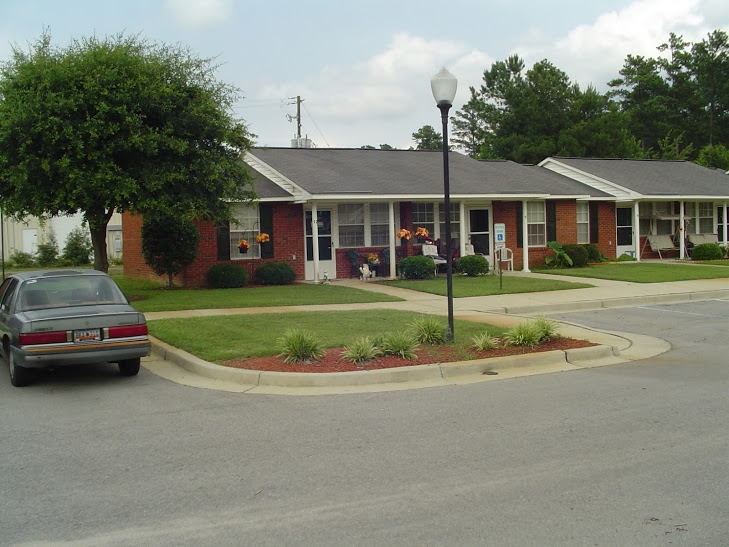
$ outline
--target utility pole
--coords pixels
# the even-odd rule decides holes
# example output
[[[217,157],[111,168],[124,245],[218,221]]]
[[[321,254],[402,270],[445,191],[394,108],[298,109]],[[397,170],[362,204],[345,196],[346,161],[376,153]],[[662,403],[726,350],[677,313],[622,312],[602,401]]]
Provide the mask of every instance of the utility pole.
[[[295,97],[291,97],[288,99],[296,101],[297,112],[296,116],[297,126],[297,139],[301,139],[301,104],[303,101],[299,95]],[[287,115],[287,119],[288,118],[290,122],[294,117]],[[292,104],[291,102],[287,104]]]

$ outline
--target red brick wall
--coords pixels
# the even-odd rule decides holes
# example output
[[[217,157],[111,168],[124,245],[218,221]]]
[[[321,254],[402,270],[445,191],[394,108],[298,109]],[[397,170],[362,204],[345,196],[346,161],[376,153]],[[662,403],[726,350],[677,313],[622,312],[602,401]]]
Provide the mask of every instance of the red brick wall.
[[[506,230],[506,246],[512,249],[514,256],[514,269],[523,270],[523,248],[517,247],[517,230],[516,207],[518,202],[505,202],[493,201],[493,207],[494,223],[504,223]],[[598,223],[599,233],[597,246],[606,257],[615,258],[616,249],[615,204],[610,202],[600,202],[598,208]],[[556,202],[556,231],[557,241],[562,244],[573,244],[577,243],[576,200],[561,200]],[[529,247],[529,269],[534,268],[544,263],[545,257],[553,253],[548,247]]]
[[[196,261],[192,264],[180,275],[174,278],[175,284],[190,288],[202,287],[206,285],[206,274],[210,267],[221,262],[232,262],[246,269],[250,281],[252,281],[256,267],[264,261],[277,261],[289,263],[294,269],[298,280],[303,280],[305,276],[305,259],[303,209],[302,205],[283,204],[275,206],[273,219],[274,229],[272,235],[274,254],[273,259],[257,259],[221,261],[217,259],[217,232],[211,222],[199,222],[200,239]],[[124,212],[122,225],[123,243],[123,271],[125,276],[134,279],[148,279],[167,283],[167,276],[158,277],[144,261],[141,250],[141,229],[143,216]]]

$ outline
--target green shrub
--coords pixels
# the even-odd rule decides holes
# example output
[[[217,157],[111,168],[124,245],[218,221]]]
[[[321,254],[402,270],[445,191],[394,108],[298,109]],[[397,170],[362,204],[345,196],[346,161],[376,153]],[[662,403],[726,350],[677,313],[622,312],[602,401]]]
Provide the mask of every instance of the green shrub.
[[[591,263],[601,262],[605,260],[605,258],[600,251],[596,245],[592,243],[582,245],[588,253],[588,261]]]
[[[93,247],[88,230],[80,226],[72,230],[67,237],[64,249],[61,257],[72,266],[77,266],[90,264],[93,251]]]
[[[636,261],[636,258],[631,256],[626,253],[621,254],[616,260],[620,262],[623,261]]]
[[[359,364],[367,361],[372,360],[381,355],[381,351],[371,339],[367,337],[358,340],[346,347],[342,353],[342,356],[346,359],[356,364]]]
[[[320,341],[315,338],[311,333],[300,329],[294,329],[288,331],[277,340],[277,344],[286,363],[304,363],[319,360],[326,352]]]
[[[540,337],[540,341],[545,341],[550,339],[556,335],[559,325],[556,321],[549,319],[540,316],[533,319],[532,322],[535,326],[541,333]]]
[[[487,332],[485,332],[480,334],[473,337],[472,342],[474,348],[480,351],[484,351],[498,347],[500,341],[495,337]]]
[[[476,255],[472,255],[460,257],[456,262],[456,271],[465,275],[472,277],[487,274],[489,270],[489,262],[483,255],[477,254]]]
[[[557,268],[566,268],[573,265],[571,257],[566,253],[564,247],[556,241],[552,241],[547,244],[554,253],[554,255],[549,255],[545,257],[545,265]]]
[[[691,256],[692,260],[717,260],[723,258],[723,253],[721,247],[715,243],[702,243],[694,247]]]
[[[37,249],[36,258],[38,265],[42,267],[48,267],[54,264],[58,256],[58,250],[56,238],[54,232],[51,231],[47,242],[39,245]]]
[[[533,322],[529,321],[529,322],[520,323],[515,326],[508,329],[504,336],[504,344],[507,346],[526,346],[532,348],[538,346],[542,338],[542,330]]]
[[[428,279],[434,277],[435,271],[435,265],[433,259],[427,256],[421,255],[413,255],[415,256],[404,257],[399,263],[400,270],[403,277],[407,279]]]
[[[403,332],[396,332],[394,333],[388,333],[382,336],[380,344],[380,349],[384,355],[394,355],[405,359],[416,360],[418,355],[414,352],[418,345],[417,341],[407,333]]]
[[[415,334],[415,338],[420,344],[438,345],[446,343],[448,339],[448,325],[435,317],[424,317],[416,319],[410,326]]]
[[[729,245],[724,245],[722,248],[724,258],[729,258]]]
[[[568,245],[564,245],[564,249],[565,253],[569,256],[572,261],[572,267],[579,268],[585,267],[587,265],[589,258],[588,252],[583,246],[574,244],[570,244]]]
[[[31,254],[20,251],[10,254],[10,262],[14,267],[21,268],[30,268],[36,266],[35,258]]]
[[[254,278],[256,284],[265,285],[280,285],[289,284],[295,281],[296,277],[296,273],[292,266],[286,263],[280,262],[267,262],[260,265],[256,268]]]
[[[230,288],[237,288],[244,287],[247,281],[248,274],[245,269],[236,264],[228,263],[221,263],[213,266],[206,272],[206,278],[208,286],[219,289]]]

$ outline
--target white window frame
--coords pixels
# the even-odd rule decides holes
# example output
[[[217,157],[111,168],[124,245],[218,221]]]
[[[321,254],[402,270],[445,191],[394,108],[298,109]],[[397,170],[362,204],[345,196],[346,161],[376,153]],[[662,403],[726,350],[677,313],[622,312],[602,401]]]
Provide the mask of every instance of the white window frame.
[[[546,202],[542,201],[531,201],[527,203],[527,224],[526,245],[529,247],[546,247]]]
[[[230,254],[231,260],[248,260],[261,258],[260,244],[256,243],[256,239],[260,232],[260,216],[259,207],[239,203],[235,204],[231,204],[231,213],[234,220],[229,226],[229,234]],[[238,244],[241,239],[245,239],[251,246],[245,254],[239,252]]]
[[[339,246],[345,248],[353,248],[366,246],[366,233],[365,203],[357,202],[359,203],[340,203],[337,208],[337,216],[338,236]],[[345,228],[347,233],[342,232]]]
[[[698,219],[699,233],[706,234],[711,234],[716,232],[714,218],[714,202],[699,202],[697,207],[698,211]]]
[[[590,212],[589,203],[585,201],[577,201],[576,204],[577,208],[576,212],[577,236],[577,244],[590,244],[590,218],[589,214]]]
[[[369,222],[366,224],[369,229],[365,236],[369,236],[370,246],[389,246],[390,241],[389,218],[389,207],[388,203],[379,202],[377,203],[370,203],[366,209]],[[378,239],[378,234],[381,235],[381,239]],[[377,226],[377,230],[373,229]]]

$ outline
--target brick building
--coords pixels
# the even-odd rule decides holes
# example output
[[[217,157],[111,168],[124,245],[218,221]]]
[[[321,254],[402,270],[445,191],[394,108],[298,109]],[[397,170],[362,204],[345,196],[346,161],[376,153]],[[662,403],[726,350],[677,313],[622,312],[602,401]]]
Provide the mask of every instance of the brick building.
[[[206,270],[218,262],[233,262],[246,268],[251,276],[259,263],[270,260],[291,263],[301,281],[355,276],[356,266],[372,253],[378,256],[377,275],[393,276],[395,266],[387,259],[421,253],[421,244],[415,237],[408,241],[396,238],[402,227],[414,234],[418,227],[425,228],[443,253],[446,239],[444,220],[442,153],[430,151],[281,148],[254,148],[243,157],[255,178],[256,203],[233,205],[236,222],[218,231],[210,223],[200,223],[201,237],[197,259],[176,282],[188,287],[204,286]],[[526,166],[507,161],[478,161],[452,151],[449,157],[452,249],[463,256],[470,244],[494,266],[498,246],[511,248],[514,268],[526,270],[542,263],[549,253],[548,242],[595,244],[605,256],[614,257],[627,253],[640,258],[652,255],[642,247],[648,233],[677,229],[679,223],[697,233],[714,233],[720,241],[726,241],[726,203],[729,199],[729,178],[724,173],[682,162],[548,158],[538,166]],[[126,213],[123,220],[124,274],[133,278],[151,278],[155,276],[141,258],[141,217]],[[244,253],[237,248],[243,238],[251,245]],[[496,241],[493,235],[503,227],[504,241]],[[265,232],[270,241],[257,243],[256,237]],[[677,253],[686,252],[677,244]]]

